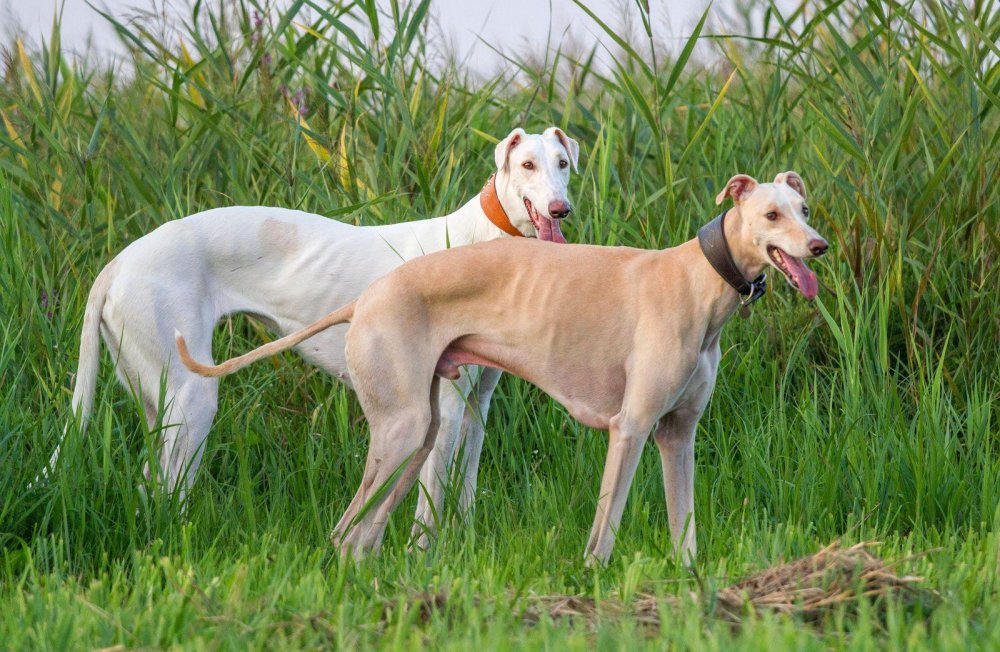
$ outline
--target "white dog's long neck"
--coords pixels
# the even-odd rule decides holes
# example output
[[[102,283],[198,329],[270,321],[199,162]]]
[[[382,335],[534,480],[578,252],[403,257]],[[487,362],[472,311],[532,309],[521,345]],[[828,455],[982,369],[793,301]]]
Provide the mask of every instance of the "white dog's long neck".
[[[447,225],[448,238],[451,246],[457,246],[492,240],[499,238],[512,237],[497,226],[491,221],[482,207],[479,193],[457,210],[447,216],[426,221],[431,222],[440,221]],[[509,198],[499,195],[499,199],[505,211],[510,215],[511,210]]]
[[[481,206],[478,194],[453,213],[438,219],[443,221],[447,224],[449,239],[451,246],[457,246],[492,240],[499,238],[511,237],[490,221]]]
[[[404,262],[413,258],[442,250],[510,236],[490,221],[480,203],[480,198],[478,193],[453,213],[439,217],[370,227],[372,236],[387,243],[392,258]],[[510,210],[507,206],[505,201],[505,210]]]

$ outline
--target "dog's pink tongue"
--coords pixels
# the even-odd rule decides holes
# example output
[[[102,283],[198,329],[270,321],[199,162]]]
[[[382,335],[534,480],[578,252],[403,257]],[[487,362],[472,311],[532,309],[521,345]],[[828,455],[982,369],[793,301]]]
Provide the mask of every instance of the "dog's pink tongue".
[[[567,242],[561,231],[560,220],[555,220],[540,216],[538,227],[538,239],[563,244]]]
[[[810,269],[806,265],[802,260],[791,256],[785,256],[785,262],[791,275],[797,284],[800,292],[804,297],[810,300],[814,299],[817,295],[818,291],[818,282],[815,273]]]

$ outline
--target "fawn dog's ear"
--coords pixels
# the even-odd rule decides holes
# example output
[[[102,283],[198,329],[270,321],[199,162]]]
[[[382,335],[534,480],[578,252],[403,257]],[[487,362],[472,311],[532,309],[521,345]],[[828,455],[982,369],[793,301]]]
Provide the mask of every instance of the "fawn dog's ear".
[[[797,172],[793,171],[781,172],[775,177],[774,182],[776,184],[784,183],[794,190],[804,199],[806,198],[806,192],[803,180]]]
[[[578,171],[579,146],[576,140],[569,137],[559,127],[550,127],[543,132],[543,136],[555,136],[559,141],[567,152],[573,171]]]
[[[757,187],[758,182],[750,176],[743,174],[738,174],[731,178],[721,192],[717,195],[716,200],[717,205],[721,204],[727,197],[732,197],[733,201],[738,204],[744,200]]]
[[[498,170],[507,170],[509,163],[509,157],[510,153],[521,141],[527,134],[523,128],[516,128],[505,138],[498,143],[495,149],[495,162]]]

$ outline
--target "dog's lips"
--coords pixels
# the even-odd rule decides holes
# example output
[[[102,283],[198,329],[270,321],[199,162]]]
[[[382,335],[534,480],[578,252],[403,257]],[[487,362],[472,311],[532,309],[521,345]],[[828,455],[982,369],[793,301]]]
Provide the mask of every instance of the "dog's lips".
[[[818,282],[815,273],[807,267],[804,261],[789,254],[778,247],[772,245],[767,248],[768,254],[777,269],[781,271],[790,285],[796,288],[806,299],[813,300],[818,294]]]
[[[528,198],[524,198],[524,203],[528,213],[535,227],[538,239],[562,244],[567,242],[561,231],[560,220],[551,219],[540,214],[534,207],[532,203]]]

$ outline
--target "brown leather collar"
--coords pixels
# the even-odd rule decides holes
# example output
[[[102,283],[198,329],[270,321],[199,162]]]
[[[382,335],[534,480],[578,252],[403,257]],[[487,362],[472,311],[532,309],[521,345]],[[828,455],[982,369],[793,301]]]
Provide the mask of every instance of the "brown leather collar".
[[[767,287],[766,274],[762,272],[753,281],[747,281],[734,260],[724,232],[724,222],[728,209],[697,231],[700,248],[714,269],[740,296],[740,307],[745,309],[764,295]]]
[[[480,205],[488,219],[496,226],[509,235],[516,237],[526,237],[515,227],[514,227],[499,200],[497,195],[495,183],[495,173],[487,181],[480,194]]]

